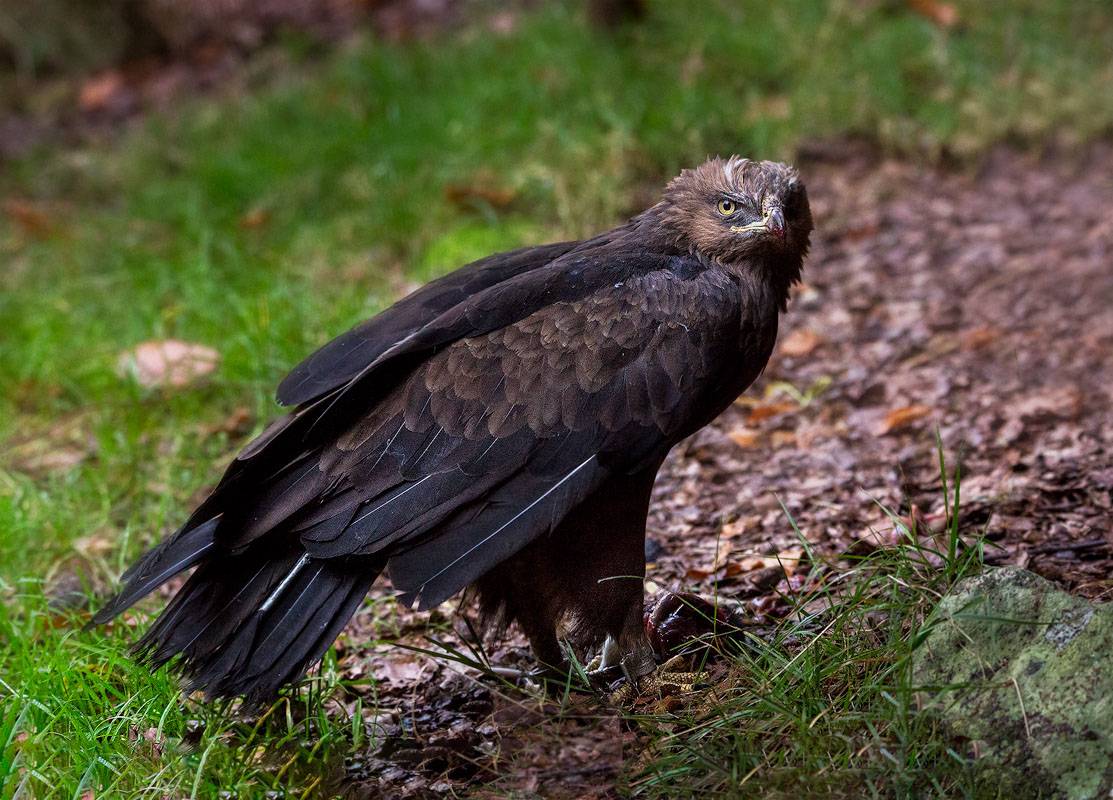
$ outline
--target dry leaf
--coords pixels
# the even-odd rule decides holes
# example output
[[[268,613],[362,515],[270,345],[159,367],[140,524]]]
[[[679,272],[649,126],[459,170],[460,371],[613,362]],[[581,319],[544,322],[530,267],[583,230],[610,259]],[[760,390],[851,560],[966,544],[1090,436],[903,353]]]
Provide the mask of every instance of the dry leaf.
[[[270,212],[265,209],[257,207],[249,210],[241,216],[238,223],[241,230],[258,230],[265,227],[270,223],[271,217]]]
[[[488,29],[493,33],[500,36],[508,36],[514,33],[518,26],[518,20],[516,15],[511,11],[501,11],[492,15],[487,22]]]
[[[45,429],[31,429],[12,439],[4,453],[4,459],[20,470],[31,474],[68,471],[98,450],[96,437],[90,431],[86,414],[79,412],[61,418]]]
[[[976,350],[994,343],[1002,337],[1002,332],[998,329],[990,327],[980,327],[969,330],[962,334],[961,341],[962,347],[967,350]]]
[[[744,519],[740,519],[725,523],[721,527],[721,536],[724,540],[733,538],[742,534],[746,528],[746,523]]]
[[[790,576],[801,568],[805,559],[806,553],[804,548],[801,546],[786,549],[778,553],[776,557],[778,562],[784,570],[786,576]]]
[[[840,238],[845,241],[852,243],[862,241],[873,237],[879,232],[880,228],[879,224],[875,222],[870,222],[865,224],[846,228],[840,232]]]
[[[746,421],[747,425],[753,425],[767,419],[781,414],[798,410],[797,404],[793,402],[781,402],[760,405],[753,407],[747,417]]]
[[[95,558],[103,555],[112,550],[114,546],[114,542],[104,536],[98,534],[94,534],[89,536],[79,538],[73,541],[72,546],[80,553],[85,556]]]
[[[753,572],[757,570],[765,568],[770,565],[766,562],[769,560],[763,557],[751,556],[742,558],[739,564],[743,572]]]
[[[804,329],[795,329],[782,341],[780,349],[784,355],[793,356],[801,356],[809,353],[822,341],[820,336],[812,331]]]
[[[93,112],[106,108],[124,88],[124,80],[122,74],[115,70],[110,70],[83,81],[78,92],[77,105],[82,112]]]
[[[122,375],[131,375],[141,385],[149,388],[167,386],[179,388],[184,387],[215,370],[220,358],[219,352],[206,346],[172,339],[160,341],[151,341],[141,344],[133,350],[122,353],[118,359],[118,372]]]
[[[932,22],[944,28],[953,28],[959,21],[958,10],[954,5],[936,0],[908,0],[909,7],[914,11]]]
[[[722,577],[729,578],[741,574],[746,571],[741,563],[733,561],[727,561],[723,568],[723,573]]]
[[[6,215],[29,234],[38,238],[43,238],[50,234],[53,226],[50,218],[42,208],[28,201],[17,198],[7,198],[3,204],[3,210]]]
[[[219,423],[203,425],[199,428],[203,435],[209,436],[220,433],[226,433],[232,435],[241,435],[247,433],[252,425],[253,415],[250,409],[244,406],[239,406],[233,410],[231,414]]]
[[[375,666],[375,676],[378,681],[382,681],[397,685],[408,686],[417,683],[428,666],[425,662],[417,660],[394,660],[388,659]]]
[[[446,198],[449,202],[462,207],[472,207],[478,202],[485,204],[497,209],[504,208],[514,200],[515,195],[512,190],[483,183],[478,183],[474,185],[464,184],[447,184],[444,190]]]
[[[80,443],[70,442],[51,444],[49,448],[33,452],[16,462],[22,470],[33,473],[63,473],[80,464],[92,450]]]
[[[761,438],[761,432],[755,430],[744,428],[737,428],[730,431],[728,435],[731,440],[740,447],[747,448],[758,446]]]
[[[778,448],[786,446],[795,446],[797,440],[796,433],[792,431],[779,431],[773,431],[770,437],[770,443],[773,448]]]
[[[918,405],[913,405],[892,410],[886,416],[878,428],[878,435],[884,435],[905,428],[913,423],[931,415],[932,409],[926,406]]]

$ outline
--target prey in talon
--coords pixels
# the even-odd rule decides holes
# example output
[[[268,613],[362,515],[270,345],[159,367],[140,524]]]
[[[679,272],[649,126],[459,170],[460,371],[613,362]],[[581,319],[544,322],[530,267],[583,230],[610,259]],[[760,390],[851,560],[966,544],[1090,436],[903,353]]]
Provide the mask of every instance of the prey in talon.
[[[476,598],[488,627],[519,625],[540,664],[560,671],[566,663],[558,630],[578,653],[612,640],[611,652],[634,694],[691,674],[671,663],[658,668],[643,623],[644,535],[653,479],[670,449],[721,413],[763,370],[776,341],[779,315],[801,273],[812,225],[805,187],[796,170],[784,164],[735,157],[711,160],[672,179],[654,206],[596,237],[493,254],[427,285],[309,355],[278,387],[277,400],[290,408],[239,453],[218,485],[177,530],[125,572],[123,589],[92,620],[103,624],[179,573],[193,571],[135,647],[153,668],[173,661],[188,685],[212,698],[244,695],[252,705],[264,703],[320,660],[377,579],[389,580],[403,602],[427,610],[464,591]]]

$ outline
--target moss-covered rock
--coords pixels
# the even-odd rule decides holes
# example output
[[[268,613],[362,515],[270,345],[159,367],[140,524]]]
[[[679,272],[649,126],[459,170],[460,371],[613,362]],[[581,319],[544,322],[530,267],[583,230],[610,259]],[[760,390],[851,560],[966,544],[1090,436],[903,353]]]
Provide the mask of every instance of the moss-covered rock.
[[[1108,798],[1113,788],[1113,604],[1095,604],[1065,593],[1041,577],[1017,568],[1000,568],[958,583],[934,614],[930,633],[917,651],[912,668],[924,710],[938,716],[945,732],[965,745],[957,750],[977,753],[980,782],[987,796],[1011,798]]]

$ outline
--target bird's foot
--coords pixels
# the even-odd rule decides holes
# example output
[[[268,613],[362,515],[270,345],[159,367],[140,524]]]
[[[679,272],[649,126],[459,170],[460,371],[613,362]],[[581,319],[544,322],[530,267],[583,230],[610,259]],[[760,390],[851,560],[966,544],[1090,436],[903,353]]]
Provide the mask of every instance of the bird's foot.
[[[584,673],[589,685],[593,687],[598,691],[602,691],[613,684],[624,675],[622,664],[622,653],[614,639],[608,635],[598,655],[586,664],[584,668]]]
[[[608,700],[612,705],[627,706],[644,696],[668,696],[708,688],[706,672],[692,671],[686,656],[678,655],[670,659],[649,673],[637,678],[629,678],[608,696]]]
[[[532,670],[526,675],[527,679],[539,685],[549,694],[559,696],[568,691],[577,692],[585,691],[594,692],[604,691],[623,676],[619,666],[605,664],[605,660],[597,657],[586,665],[575,663],[568,658],[556,665],[543,665]]]

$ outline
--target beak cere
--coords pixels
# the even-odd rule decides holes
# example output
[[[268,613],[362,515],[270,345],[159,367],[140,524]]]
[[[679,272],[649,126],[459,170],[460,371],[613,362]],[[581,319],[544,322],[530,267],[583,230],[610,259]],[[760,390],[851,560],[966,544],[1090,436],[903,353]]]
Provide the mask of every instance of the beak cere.
[[[767,230],[772,234],[783,241],[786,236],[786,229],[783,211],[779,206],[771,206],[765,215],[764,220],[764,224]]]

